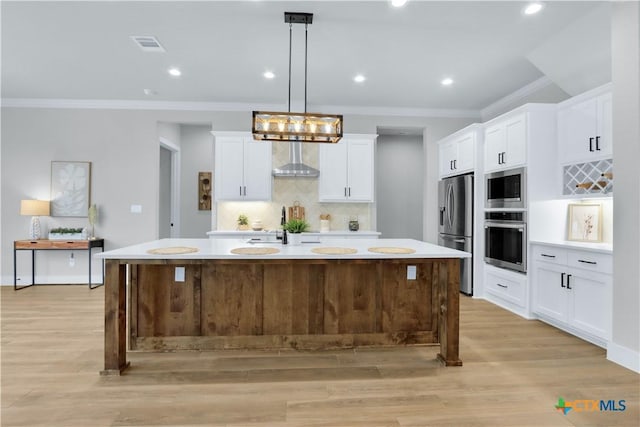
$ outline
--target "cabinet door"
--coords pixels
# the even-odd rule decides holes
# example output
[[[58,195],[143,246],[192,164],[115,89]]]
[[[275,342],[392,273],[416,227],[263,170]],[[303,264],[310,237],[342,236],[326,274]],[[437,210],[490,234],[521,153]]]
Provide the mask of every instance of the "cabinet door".
[[[597,132],[597,122],[598,108],[596,99],[591,99],[564,109],[558,113],[558,126],[560,139],[559,144],[560,144],[561,162],[567,164],[590,160],[594,158],[595,152],[595,139]]]
[[[575,269],[570,271],[569,286],[573,297],[570,310],[572,326],[597,337],[607,340],[610,338],[610,298],[611,280],[610,276]]]
[[[271,172],[272,166],[272,151],[271,142],[265,141],[260,142],[247,138],[244,145],[244,168],[243,200],[271,200],[272,184],[272,176]]]
[[[612,155],[613,138],[612,123],[612,96],[610,93],[598,97],[597,102],[597,115],[598,119],[596,133],[596,146],[595,148],[598,156],[604,158],[610,158]]]
[[[568,314],[567,316],[569,291],[566,286],[566,267],[539,262],[535,262],[533,274],[534,279],[533,288],[533,293],[534,297],[532,309],[536,313],[564,323],[568,322]]]
[[[455,160],[454,167],[456,173],[463,173],[471,171],[474,169],[475,161],[474,163],[475,139],[473,133],[469,133],[456,141],[457,154]]]
[[[347,197],[350,201],[365,202],[373,202],[374,163],[374,153],[372,140],[349,140],[347,147]]]
[[[343,138],[338,144],[321,144],[319,147],[319,164],[320,174],[318,184],[319,198],[320,202],[343,201],[347,199],[347,143]]]
[[[439,167],[440,177],[448,176],[454,174],[454,160],[456,160],[457,152],[457,147],[455,141],[450,141],[439,146]]]
[[[508,120],[505,125],[506,143],[505,153],[503,156],[503,166],[506,166],[510,168],[526,164],[526,147],[527,143],[526,128],[526,116],[523,114]]]
[[[214,184],[216,201],[229,200],[243,200],[243,138],[239,137],[216,137],[215,144],[215,180]]]
[[[485,171],[489,172],[501,169],[503,168],[502,161],[502,154],[505,150],[506,143],[505,136],[505,129],[503,125],[497,125],[486,129],[485,134],[485,154],[484,159]]]

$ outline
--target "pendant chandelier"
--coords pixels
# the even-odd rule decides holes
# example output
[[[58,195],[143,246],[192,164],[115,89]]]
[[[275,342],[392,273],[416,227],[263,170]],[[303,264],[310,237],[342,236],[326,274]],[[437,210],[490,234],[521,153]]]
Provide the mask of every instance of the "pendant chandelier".
[[[336,143],[343,137],[343,115],[337,115],[313,113],[307,113],[307,26],[312,23],[313,13],[299,13],[285,12],[285,23],[289,23],[290,36],[289,45],[289,85],[288,112],[253,111],[252,126],[252,132],[254,140],[325,143]],[[304,113],[291,112],[291,63],[292,41],[292,27],[294,23],[299,24],[305,24],[305,76],[304,99]]]

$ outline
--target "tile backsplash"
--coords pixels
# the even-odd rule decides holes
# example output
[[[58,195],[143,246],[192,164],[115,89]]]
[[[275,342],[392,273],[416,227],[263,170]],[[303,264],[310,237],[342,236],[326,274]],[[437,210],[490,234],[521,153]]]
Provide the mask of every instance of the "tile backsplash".
[[[318,231],[320,227],[320,214],[331,214],[330,224],[331,230],[348,230],[348,220],[353,217],[358,218],[360,230],[372,230],[371,221],[371,203],[318,203],[318,178],[283,178],[279,177],[273,179],[272,200],[268,202],[218,202],[215,214],[217,230],[235,230],[237,226],[237,219],[240,214],[245,214],[249,219],[249,224],[256,220],[261,220],[265,229],[276,229],[280,227],[281,210],[284,205],[287,209],[297,201],[305,208],[305,217],[310,226],[312,231]],[[273,143],[273,166],[280,166],[288,162],[288,143]],[[303,144],[303,162],[318,169],[318,147],[314,144]]]

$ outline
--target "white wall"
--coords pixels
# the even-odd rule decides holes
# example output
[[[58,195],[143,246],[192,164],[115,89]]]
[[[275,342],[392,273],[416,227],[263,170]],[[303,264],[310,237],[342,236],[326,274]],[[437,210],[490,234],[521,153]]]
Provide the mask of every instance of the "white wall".
[[[640,175],[638,164],[640,157],[640,55],[640,2],[617,2],[613,4],[612,32],[613,127],[615,188],[614,211],[614,278],[613,297],[612,342],[608,347],[607,357],[640,373],[640,191]]]
[[[181,225],[181,237],[188,238],[206,238],[206,232],[211,230],[211,210],[199,210],[198,195],[198,172],[213,172],[213,138],[210,125],[180,125],[181,149],[181,213],[180,217]]]
[[[156,239],[158,235],[159,171],[159,123],[201,124],[210,122],[214,130],[229,131],[248,131],[250,127],[250,111],[236,112],[88,109],[46,108],[2,108],[2,143],[0,154],[2,214],[1,223],[2,237],[1,246],[2,284],[12,284],[12,244],[14,240],[26,238],[30,219],[19,215],[20,199],[33,198],[48,199],[50,194],[50,161],[55,160],[92,161],[92,201],[98,205],[101,214],[95,232],[106,239],[106,250]],[[345,133],[376,133],[377,126],[425,128],[425,146],[431,146],[436,141],[474,121],[466,118],[433,118],[386,116],[345,115]],[[84,254],[77,254],[75,267],[68,267],[68,252],[42,254],[38,257],[37,276],[52,282],[86,282]],[[427,165],[427,173],[434,182],[425,182],[425,194],[434,204],[437,175],[437,147],[432,149]],[[42,219],[48,226],[87,226],[87,218],[49,218]],[[23,276],[30,271],[30,264],[24,255],[19,261],[19,271]],[[433,228],[432,235],[437,235],[435,212],[430,219],[425,211],[425,223]],[[142,214],[130,214],[130,204],[142,204]]]

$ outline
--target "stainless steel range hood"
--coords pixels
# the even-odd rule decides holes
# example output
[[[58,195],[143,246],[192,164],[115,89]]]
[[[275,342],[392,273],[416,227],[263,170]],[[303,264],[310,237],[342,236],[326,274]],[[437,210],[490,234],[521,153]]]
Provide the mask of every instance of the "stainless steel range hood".
[[[301,177],[314,178],[319,176],[320,172],[316,169],[303,163],[302,162],[302,142],[289,142],[289,163],[286,164],[278,168],[273,169],[272,174],[275,177]]]

